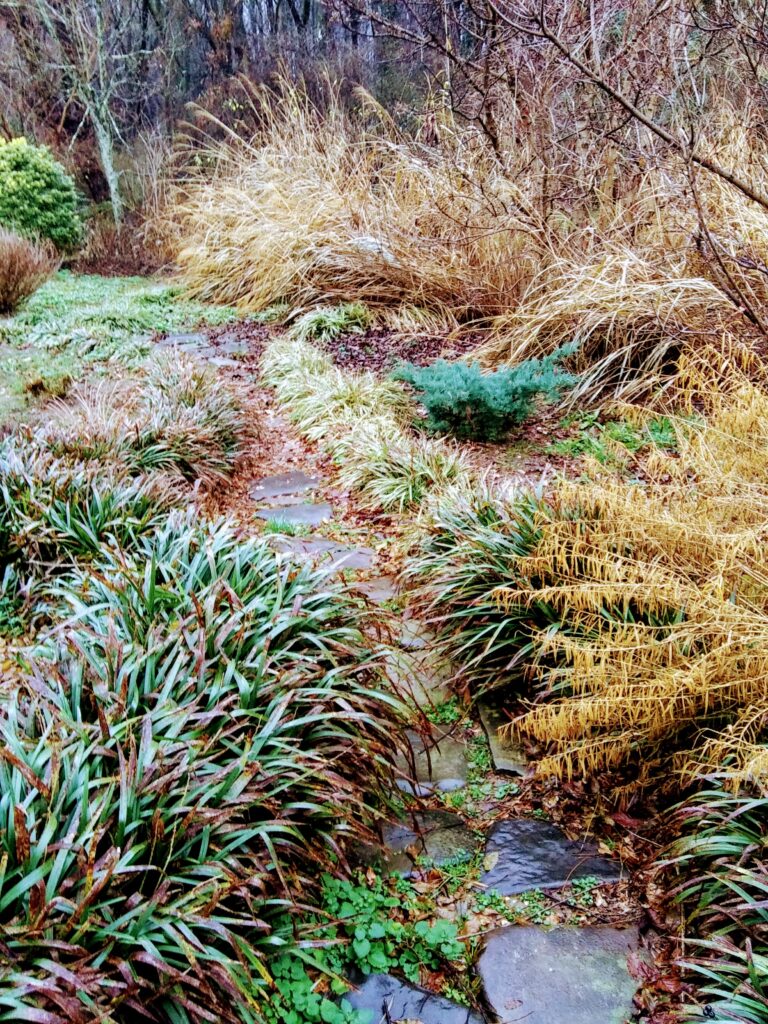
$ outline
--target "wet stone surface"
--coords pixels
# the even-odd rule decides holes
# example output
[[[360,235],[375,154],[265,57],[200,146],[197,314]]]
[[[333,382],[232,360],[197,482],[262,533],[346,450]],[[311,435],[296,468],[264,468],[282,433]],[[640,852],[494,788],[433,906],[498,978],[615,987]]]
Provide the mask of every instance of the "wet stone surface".
[[[164,348],[178,348],[190,350],[205,347],[210,347],[208,337],[205,333],[197,332],[188,332],[184,333],[172,333],[159,340],[158,345]]]
[[[240,364],[238,360],[226,357],[218,356],[212,356],[208,357],[208,360],[212,365],[221,368],[239,368]]]
[[[427,739],[417,732],[409,729],[407,736],[413,752],[413,767],[404,754],[399,755],[396,763],[398,769],[406,778],[398,780],[398,784],[403,791],[420,795],[427,795],[435,790],[450,792],[463,788],[467,781],[468,765],[466,757],[466,744],[445,733],[441,734],[437,731]],[[416,786],[411,780],[414,766]]]
[[[417,618],[407,618],[402,621],[401,628],[400,643],[403,648],[407,650],[419,651],[424,650],[430,646],[434,639],[434,633]]]
[[[308,475],[302,471],[297,470],[270,476],[256,480],[250,490],[250,496],[256,501],[264,501],[279,497],[296,496],[303,494],[316,488],[320,482],[318,477]]]
[[[555,826],[547,822],[528,819],[502,821],[494,826],[488,837],[485,858],[485,871],[481,878],[481,883],[507,897],[534,888],[546,889],[560,887],[578,878],[595,877],[603,881],[617,881],[621,876],[621,863],[599,855],[594,844],[584,841],[571,841]]]
[[[402,1021],[414,1021],[423,1024],[483,1024],[483,1018],[468,1008],[459,1006],[441,997],[415,987],[388,975],[372,975],[363,981],[359,988],[343,997],[357,1010],[368,1011],[371,1024],[397,1024]]]
[[[474,855],[476,843],[474,835],[459,816],[446,811],[430,811],[409,816],[407,823],[387,825],[383,830],[384,854],[388,870],[408,876],[412,873],[417,860],[421,859],[439,866],[448,862],[467,860]]]
[[[386,672],[394,689],[406,699],[423,709],[444,702],[450,695],[451,666],[429,649],[423,650],[398,650],[394,649],[387,653],[386,664]]]
[[[274,546],[279,550],[299,558],[330,564],[339,569],[364,570],[370,568],[375,558],[375,552],[368,548],[358,548],[319,538],[289,537],[275,537]],[[271,518],[279,521],[284,518],[285,508],[271,510]],[[360,584],[357,589],[361,589]]]
[[[629,953],[637,949],[639,942],[637,929],[620,930],[606,927],[565,928],[549,930],[531,926],[502,928],[490,934],[477,966],[487,1003],[503,1022],[523,1021],[527,1024],[622,1024],[632,1016],[633,1000],[638,984],[629,974],[627,960]]]
[[[311,527],[316,526],[332,518],[333,512],[331,505],[327,503],[301,503],[257,510],[255,514],[258,518],[266,520],[286,523],[294,525]]]
[[[398,594],[398,590],[393,576],[381,576],[357,584],[357,589],[370,601],[375,604],[383,604],[396,598]]]
[[[505,714],[501,703],[489,698],[478,702],[478,709],[482,725],[488,739],[494,768],[497,772],[524,775],[527,770],[527,759],[521,746],[502,737],[499,730],[510,722],[509,717]]]
[[[235,333],[224,335],[218,338],[216,347],[219,353],[224,356],[235,357],[246,356],[249,352],[249,346],[247,341],[239,339]]]

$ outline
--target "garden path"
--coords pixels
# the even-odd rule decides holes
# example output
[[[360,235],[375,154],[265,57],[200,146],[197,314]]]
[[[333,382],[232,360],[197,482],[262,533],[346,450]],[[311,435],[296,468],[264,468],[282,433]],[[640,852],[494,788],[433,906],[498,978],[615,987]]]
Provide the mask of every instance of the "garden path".
[[[265,331],[238,326],[163,337],[157,344],[193,353],[248,386],[251,413],[263,426],[233,485],[213,499],[217,511],[233,514],[245,525],[267,531],[276,550],[329,566],[333,573],[343,573],[349,587],[369,603],[380,635],[386,638],[386,661],[392,685],[411,703],[414,724],[405,737],[411,754],[399,759],[400,788],[414,799],[414,807],[400,820],[384,825],[379,848],[360,850],[361,862],[422,880],[427,887],[438,869],[455,872],[459,865],[475,865],[470,888],[485,897],[479,902],[441,896],[436,912],[460,923],[478,952],[473,969],[477,977],[478,1011],[388,976],[370,976],[348,997],[356,1008],[374,1011],[373,1024],[473,1024],[521,1021],[531,1024],[622,1024],[631,1017],[637,982],[630,974],[627,958],[636,960],[641,938],[631,907],[614,908],[609,894],[627,884],[622,864],[585,837],[572,841],[560,827],[540,817],[520,816],[512,800],[527,772],[524,750],[509,745],[498,731],[505,720],[501,707],[489,701],[479,705],[479,718],[487,740],[485,763],[478,756],[480,729],[440,719],[450,695],[451,668],[434,651],[429,627],[409,610],[407,595],[398,591],[389,527],[397,524],[372,518],[356,507],[352,496],[336,489],[330,464],[298,438],[267,392],[258,386],[258,357]],[[566,909],[564,914],[547,912],[549,898]],[[572,898],[580,880],[586,899]],[[591,893],[608,893],[589,907]]]

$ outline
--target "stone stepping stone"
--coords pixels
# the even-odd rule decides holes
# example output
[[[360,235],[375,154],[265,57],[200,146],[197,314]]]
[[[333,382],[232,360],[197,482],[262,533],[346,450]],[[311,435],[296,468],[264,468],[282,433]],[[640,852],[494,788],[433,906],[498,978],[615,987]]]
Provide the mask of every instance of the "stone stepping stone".
[[[239,361],[231,358],[219,356],[214,356],[210,357],[207,357],[210,364],[218,368],[236,368],[240,369],[242,365]]]
[[[219,353],[223,356],[236,357],[248,355],[250,349],[247,342],[239,339],[236,335],[225,334],[218,338],[216,347]]]
[[[419,618],[404,618],[401,625],[400,643],[403,648],[407,650],[424,650],[430,646],[434,639],[434,634]]]
[[[526,774],[528,761],[522,747],[506,738],[502,738],[500,731],[502,727],[508,724],[510,720],[503,710],[503,705],[497,700],[490,698],[482,698],[477,704],[482,726],[488,739],[492,761],[496,772],[513,774],[521,776]]]
[[[502,1022],[523,1021],[527,1024],[624,1024],[633,1014],[633,999],[639,984],[630,976],[627,965],[628,955],[638,949],[639,940],[637,929],[622,930],[605,927],[565,928],[550,930],[532,926],[503,928],[491,933],[477,965],[486,1002]]]
[[[467,784],[468,766],[466,755],[466,744],[445,733],[434,732],[432,736],[427,738],[413,730],[408,730],[406,734],[413,752],[414,766],[412,766],[405,754],[399,754],[395,765],[407,778],[398,780],[398,786],[402,791],[420,796],[426,796],[435,791],[450,792],[461,789]],[[415,785],[410,780],[415,766]]]
[[[392,686],[398,693],[402,694],[420,708],[425,708],[442,703],[451,696],[450,684],[453,674],[452,666],[432,650],[408,650],[392,649],[387,652],[385,660],[385,670]]]
[[[182,333],[171,333],[159,340],[158,345],[164,347],[197,348],[201,346],[209,346],[209,341],[208,337],[205,333],[197,332],[186,332]]]
[[[391,872],[408,876],[412,874],[419,858],[439,866],[449,862],[469,860],[475,854],[476,841],[472,832],[459,816],[447,811],[440,810],[414,814],[410,819],[410,824],[398,823],[384,826],[382,833],[386,866]]]
[[[375,552],[368,548],[358,548],[319,538],[289,537],[275,538],[275,546],[281,551],[303,559],[324,562],[330,561],[335,569],[365,570],[370,568],[376,556]],[[284,512],[290,510],[281,508],[271,511],[270,518],[279,521],[285,518]]]
[[[559,828],[548,822],[531,819],[518,819],[499,822],[493,828],[488,837],[484,864],[485,870],[480,880],[487,889],[495,890],[504,896],[511,896],[534,888],[543,889],[559,888],[578,878],[595,877],[603,881],[617,881],[623,876],[620,862],[600,855],[594,843],[569,840]]]
[[[442,997],[438,996],[388,975],[370,975],[357,989],[342,997],[357,1011],[369,1011],[370,1024],[397,1024],[401,1022],[419,1022],[423,1024],[483,1024],[483,1018],[468,1008],[459,1006]]]
[[[315,489],[319,483],[319,477],[311,476],[299,470],[295,470],[262,478],[255,481],[249,492],[251,498],[256,501],[264,501],[280,497],[299,496]]]
[[[378,604],[383,604],[396,598],[398,594],[398,589],[396,585],[395,578],[391,576],[382,576],[376,578],[361,582],[357,584],[357,588],[371,603]]]
[[[310,527],[317,526],[333,517],[333,511],[331,505],[327,503],[301,503],[290,505],[285,505],[257,510],[255,514],[258,518],[291,524]]]

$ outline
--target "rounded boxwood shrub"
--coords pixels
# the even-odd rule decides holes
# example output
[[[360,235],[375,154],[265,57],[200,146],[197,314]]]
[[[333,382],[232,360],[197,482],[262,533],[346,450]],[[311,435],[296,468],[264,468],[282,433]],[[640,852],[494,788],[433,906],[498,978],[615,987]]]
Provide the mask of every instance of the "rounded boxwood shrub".
[[[82,238],[83,225],[78,208],[79,204],[78,195],[72,178],[46,147],[34,145],[22,138],[9,141],[0,140],[0,225],[12,228],[22,234],[50,240],[60,252],[76,250]]]

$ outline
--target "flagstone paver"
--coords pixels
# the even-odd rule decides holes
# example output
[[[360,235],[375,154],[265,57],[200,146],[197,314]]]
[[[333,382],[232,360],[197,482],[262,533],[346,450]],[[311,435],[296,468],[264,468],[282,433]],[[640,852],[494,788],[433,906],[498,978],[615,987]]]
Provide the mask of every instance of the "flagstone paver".
[[[501,1023],[522,1022],[529,1024],[625,1024],[632,1015],[637,982],[630,975],[627,964],[629,954],[639,948],[638,930],[597,927],[545,929],[531,926],[502,928],[490,934],[477,966],[486,1002]]]

